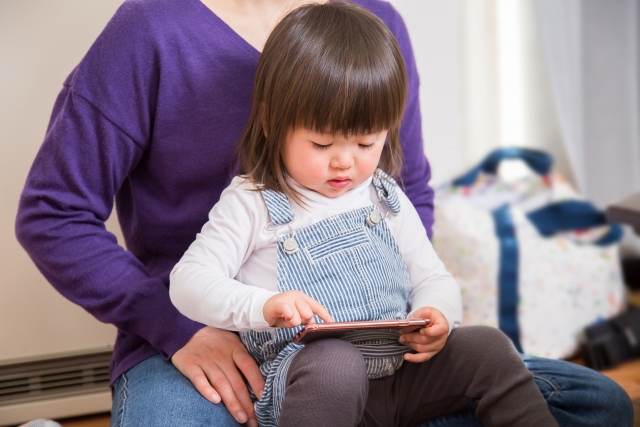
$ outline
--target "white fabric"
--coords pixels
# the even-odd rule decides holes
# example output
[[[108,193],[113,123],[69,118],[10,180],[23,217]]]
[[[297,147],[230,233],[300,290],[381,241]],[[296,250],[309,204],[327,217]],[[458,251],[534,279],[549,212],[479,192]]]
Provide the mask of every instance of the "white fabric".
[[[195,240],[171,273],[170,295],[173,302],[182,313],[193,320],[215,327],[234,331],[265,330],[270,328],[263,316],[262,309],[266,300],[277,293],[276,233],[265,228],[270,221],[267,209],[261,195],[252,184],[236,177],[210,212],[209,219]],[[435,253],[417,212],[405,194],[397,189],[402,211],[396,216],[389,214],[386,219],[406,264],[412,284],[409,303],[413,310],[427,305],[441,310],[448,322],[450,330],[459,326],[462,318],[462,306],[459,287]],[[372,205],[378,201],[378,196],[370,180],[337,198],[328,198],[291,182],[302,196],[306,207],[291,201],[291,207],[296,219],[292,224],[293,229],[300,229],[340,213]],[[289,233],[288,224],[277,228],[281,234]],[[383,214],[386,208],[381,205]]]
[[[461,287],[464,311],[463,325],[484,325],[498,327],[500,248],[491,211],[504,204],[509,204],[518,246],[518,301],[517,316],[521,344],[524,353],[549,358],[563,358],[573,356],[578,349],[578,335],[585,326],[598,320],[611,317],[624,309],[623,285],[618,260],[618,245],[598,246],[590,244],[603,236],[608,227],[557,234],[551,237],[543,237],[526,216],[526,212],[539,208],[548,203],[581,198],[561,176],[555,175],[543,180],[536,176],[508,184],[498,177],[482,176],[472,187],[443,186],[437,190],[434,231],[434,244],[438,254]]]
[[[547,69],[564,144],[579,188],[587,197],[602,208],[640,190],[640,127],[639,64],[638,59],[640,22],[639,15],[640,6],[636,0],[604,1],[558,0],[536,0],[535,4]]]
[[[18,427],[62,427],[60,424],[54,421],[50,420],[41,419],[37,419],[21,425]]]

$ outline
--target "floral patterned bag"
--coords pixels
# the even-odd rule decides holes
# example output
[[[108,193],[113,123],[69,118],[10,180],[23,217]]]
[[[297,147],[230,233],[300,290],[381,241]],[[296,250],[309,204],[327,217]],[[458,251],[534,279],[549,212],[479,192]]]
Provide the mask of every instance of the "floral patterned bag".
[[[519,351],[543,357],[564,358],[574,355],[578,348],[578,335],[587,325],[616,315],[624,309],[623,284],[619,265],[617,241],[622,237],[622,229],[616,224],[607,224],[604,214],[582,198],[560,175],[550,173],[552,158],[546,153],[527,149],[509,148],[491,152],[482,163],[460,178],[437,189],[435,203],[434,245],[438,254],[461,287],[464,307],[463,325],[488,325],[498,327],[510,337]],[[503,159],[521,159],[536,173],[514,182],[507,182],[497,174],[498,166]]]

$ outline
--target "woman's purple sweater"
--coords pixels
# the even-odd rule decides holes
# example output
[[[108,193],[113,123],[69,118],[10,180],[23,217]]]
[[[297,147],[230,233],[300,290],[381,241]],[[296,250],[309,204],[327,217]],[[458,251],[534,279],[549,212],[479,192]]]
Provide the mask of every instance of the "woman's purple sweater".
[[[16,224],[17,237],[43,274],[60,293],[98,318],[119,328],[111,368],[111,381],[136,364],[158,352],[167,360],[203,326],[181,315],[171,303],[168,291],[169,273],[207,220],[207,214],[231,179],[235,145],[249,116],[253,81],[260,53],[247,43],[198,0],[128,0],[120,8],[77,67],[72,71],[55,103],[46,137],[35,159],[22,194]],[[390,4],[379,0],[359,0],[355,1],[378,15],[394,32],[406,61],[410,86],[408,103],[401,131],[405,160],[402,179],[408,196],[415,205],[429,234],[433,218],[433,193],[427,184],[431,171],[423,153],[418,95],[418,74],[404,22]],[[117,245],[115,237],[105,230],[104,222],[112,212],[114,200],[128,251]]]

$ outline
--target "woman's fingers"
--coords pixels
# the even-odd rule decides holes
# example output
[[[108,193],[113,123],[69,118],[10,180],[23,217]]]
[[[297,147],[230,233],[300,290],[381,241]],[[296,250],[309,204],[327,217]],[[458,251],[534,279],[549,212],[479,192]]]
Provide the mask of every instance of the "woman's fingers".
[[[262,394],[265,384],[264,380],[258,366],[253,358],[248,353],[244,347],[236,349],[232,354],[232,357],[235,364],[240,370],[256,395],[260,399],[262,398]]]
[[[230,387],[231,391],[226,396],[221,392],[222,400],[227,408],[229,408],[228,402],[238,402],[239,407],[232,403],[234,410],[228,409],[232,415],[240,424],[242,419],[248,419],[247,424],[250,427],[257,427],[258,425],[255,417],[254,406],[245,383],[245,379],[250,383],[252,388],[258,397],[261,398],[264,387],[264,381],[257,365],[248,353],[245,347],[240,342],[231,348],[231,359],[230,363],[218,363],[219,368],[223,373]]]
[[[246,423],[249,419],[248,412],[254,419],[253,407],[246,388],[237,387],[234,389],[223,371],[217,365],[210,365],[203,367],[199,365],[190,365],[183,373],[194,385],[200,394],[216,405],[222,401],[229,412],[235,418],[238,423]],[[241,396],[242,402],[236,397],[236,393]],[[240,384],[244,386],[239,374]],[[242,395],[243,391],[246,395],[246,399]]]
[[[229,412],[236,420],[240,424],[246,423],[249,418],[247,413],[253,414],[253,410],[250,399],[245,387],[246,398],[241,397],[242,395],[238,382],[244,385],[244,383],[236,370],[236,379],[229,368],[222,365],[217,366],[208,366],[205,373],[209,381],[221,397],[222,401]],[[235,395],[238,390],[238,396]]]
[[[191,365],[184,374],[194,385],[200,394],[208,400],[215,404],[220,403],[221,399],[220,395],[216,391],[211,385],[207,377],[201,367],[197,365]]]
[[[230,332],[209,327],[205,327],[198,331],[186,345],[175,353],[171,359],[175,367],[192,382],[200,394],[213,403],[223,402],[230,413],[239,423],[246,423],[250,427],[257,427],[257,422],[251,400],[243,378],[238,368],[246,375],[255,390],[263,390],[264,382],[256,379],[256,375],[260,375],[257,365],[248,363],[242,354],[247,352],[236,334]]]

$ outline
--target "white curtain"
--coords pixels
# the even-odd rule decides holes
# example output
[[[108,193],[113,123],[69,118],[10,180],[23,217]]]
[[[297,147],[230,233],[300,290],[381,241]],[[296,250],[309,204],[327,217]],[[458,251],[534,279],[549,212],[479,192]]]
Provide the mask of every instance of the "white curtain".
[[[640,189],[639,86],[638,50],[640,45],[638,29],[640,13],[637,0],[535,0],[540,34],[555,106],[566,151],[580,190],[602,208]]]
[[[425,151],[432,164],[434,185],[449,180],[474,164],[490,150],[505,143],[533,147],[551,152],[556,159],[557,169],[577,185],[580,191],[602,208],[640,189],[640,99],[638,55],[640,46],[639,26],[640,6],[637,0],[518,0],[517,26],[521,53],[522,141],[502,141],[501,128],[504,118],[499,99],[505,90],[501,73],[500,50],[498,17],[501,0],[390,0],[405,19],[412,40],[421,81],[421,98]]]
[[[512,0],[390,0],[404,18],[412,41],[421,82],[420,96],[421,100],[424,146],[425,152],[431,163],[433,175],[432,184],[436,186],[461,174],[476,164],[490,151],[503,145],[515,145],[531,147],[551,152],[556,161],[556,169],[569,179],[574,181],[566,160],[561,133],[557,122],[537,28],[533,0],[517,0],[517,12],[512,16],[500,16],[499,10]],[[512,101],[519,105],[517,114],[524,115],[518,119],[520,138],[505,140],[503,128],[513,114],[503,115],[510,105],[501,104],[502,94],[514,91],[522,95]],[[523,76],[506,76],[501,70],[505,66],[501,63],[500,40],[516,38],[515,48],[520,50],[516,60]],[[499,19],[510,21],[517,34],[500,33]],[[520,87],[512,87],[504,82],[510,77],[519,82]]]

